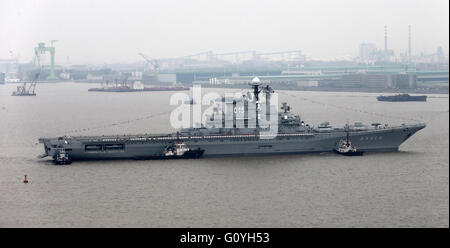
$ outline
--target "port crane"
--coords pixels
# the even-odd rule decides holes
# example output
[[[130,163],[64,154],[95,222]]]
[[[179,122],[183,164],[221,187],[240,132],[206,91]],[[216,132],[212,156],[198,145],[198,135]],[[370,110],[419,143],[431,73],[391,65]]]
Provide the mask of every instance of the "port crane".
[[[55,62],[55,46],[52,44],[58,40],[50,40],[50,47],[45,46],[45,43],[42,42],[38,43],[38,46],[34,48],[35,55],[34,58],[34,65],[36,69],[42,69],[41,58],[42,55],[46,53],[50,53],[50,73],[47,79],[58,79],[58,78],[55,74],[54,68]]]
[[[158,62],[156,61],[158,60],[151,59],[147,57],[147,56],[142,53],[139,53],[140,56],[144,58],[144,61],[145,59],[147,63],[152,65],[153,67],[154,72],[157,73],[159,70],[160,66]]]
[[[29,85],[27,89],[27,84],[26,80],[22,86],[17,86],[17,90],[12,93],[12,96],[34,96],[36,95],[35,90],[36,84],[40,74],[40,72],[36,73],[34,78]]]

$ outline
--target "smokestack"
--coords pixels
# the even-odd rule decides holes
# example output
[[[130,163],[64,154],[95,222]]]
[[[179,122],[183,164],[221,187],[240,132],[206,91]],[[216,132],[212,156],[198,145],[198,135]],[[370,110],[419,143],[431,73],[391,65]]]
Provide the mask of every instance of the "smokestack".
[[[386,51],[388,50],[387,43],[387,25],[385,25],[384,28],[384,50]]]
[[[408,55],[410,61],[411,59],[411,55],[412,57],[411,52],[411,25],[409,25],[408,28]]]

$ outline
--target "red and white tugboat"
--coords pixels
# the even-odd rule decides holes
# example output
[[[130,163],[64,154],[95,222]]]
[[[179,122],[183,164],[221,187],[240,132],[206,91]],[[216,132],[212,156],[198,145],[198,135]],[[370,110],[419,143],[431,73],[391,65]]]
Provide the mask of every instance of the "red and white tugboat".
[[[363,151],[359,151],[353,146],[352,145],[349,137],[349,133],[347,130],[346,140],[340,140],[336,149],[333,150],[335,153],[347,156],[362,156],[364,152]]]

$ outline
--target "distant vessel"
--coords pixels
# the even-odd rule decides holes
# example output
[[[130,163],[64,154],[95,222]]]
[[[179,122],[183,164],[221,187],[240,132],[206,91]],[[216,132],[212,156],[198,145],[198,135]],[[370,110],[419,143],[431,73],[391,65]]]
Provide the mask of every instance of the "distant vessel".
[[[146,87],[142,89],[135,89],[128,86],[118,86],[120,87],[102,88],[92,88],[87,91],[109,92],[133,92],[152,91],[186,91],[190,89],[186,87]]]
[[[18,78],[17,78],[8,77],[4,78],[4,83],[20,83],[20,79]],[[1,81],[0,83],[1,85]]]
[[[36,96],[35,89],[37,81],[38,78],[40,73],[37,73],[35,76],[34,80],[30,83],[28,87],[27,86],[27,82],[23,82],[25,83],[21,86],[17,86],[17,90],[12,93],[12,96]]]
[[[107,92],[131,92],[152,91],[185,91],[191,89],[187,87],[178,86],[168,87],[143,87],[143,85],[139,82],[140,83],[136,83],[131,86],[126,84],[117,84],[110,86],[107,85],[103,87],[99,88],[94,88],[88,89],[88,91]]]
[[[264,117],[267,121],[270,117],[270,111],[277,111],[267,108],[265,112],[260,107],[260,93],[264,94],[269,103],[273,92],[269,85],[262,85],[256,77],[250,85],[253,89],[253,95],[249,94],[234,98],[223,97],[216,100],[218,105],[211,115],[207,115],[206,122],[199,127],[184,128],[175,133],[158,134],[94,136],[66,136],[50,138],[40,138],[39,142],[44,144],[44,154],[39,157],[54,156],[62,147],[70,160],[140,159],[194,158],[198,157],[266,155],[331,152],[335,150],[346,155],[357,155],[367,151],[397,151],[400,145],[418,131],[427,126],[423,123],[395,126],[382,125],[375,123],[369,126],[359,122],[340,128],[332,127],[329,122],[325,122],[315,127],[305,123],[299,116],[290,112],[291,108],[287,103],[283,102],[281,107],[282,111],[275,114],[278,121],[275,125],[277,129],[276,134],[266,134],[267,128],[259,125]],[[225,117],[226,109],[232,109],[231,116]],[[353,143],[349,140],[351,135]],[[348,146],[345,140],[347,136]]]
[[[378,96],[377,99],[379,101],[386,101],[395,102],[412,101],[426,101],[427,97],[426,95],[416,96],[412,96],[408,94],[396,94],[398,95],[390,96]]]

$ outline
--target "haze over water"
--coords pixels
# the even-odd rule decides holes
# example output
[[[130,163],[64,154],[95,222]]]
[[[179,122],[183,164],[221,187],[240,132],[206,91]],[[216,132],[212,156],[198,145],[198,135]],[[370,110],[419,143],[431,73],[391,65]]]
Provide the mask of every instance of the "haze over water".
[[[55,137],[63,135],[85,135],[159,133],[174,132],[169,123],[169,111],[175,107],[169,105],[170,92],[145,92],[123,93],[87,92],[92,84],[59,83],[55,84],[37,84],[37,97],[12,97],[11,93],[17,85],[0,85],[0,227],[449,227],[449,111],[448,95],[429,95],[427,102],[377,102],[375,94],[369,93],[280,91],[279,100],[290,103],[293,113],[298,113],[305,122],[311,125],[326,121],[337,127],[355,121],[387,123],[391,125],[424,121],[428,126],[414,135],[400,147],[400,152],[380,153],[368,153],[361,157],[346,157],[328,153],[319,154],[254,157],[208,158],[195,160],[149,161],[136,161],[132,160],[76,162],[66,166],[54,166],[49,159],[41,160],[35,157],[43,153],[43,145],[37,143],[39,137]],[[235,89],[202,89],[206,92],[217,91],[221,93],[239,91]],[[22,183],[24,173],[31,181],[27,184]],[[368,113],[353,111],[344,108],[360,109]],[[159,113],[167,113],[159,116],[149,117]],[[128,122],[120,125],[110,124]]]
[[[363,1],[357,0],[336,1],[332,0],[298,1],[249,0],[245,1],[233,0],[220,1],[194,0],[189,1],[161,0],[142,1],[138,0],[117,0],[113,1],[101,0],[56,1],[50,0],[1,0],[0,5],[0,29],[3,33],[0,37],[0,58],[10,58],[13,53],[22,62],[32,61],[34,55],[33,48],[40,42],[46,42],[49,46],[49,40],[56,40],[56,64],[64,66],[83,64],[95,64],[133,62],[140,61],[139,51],[153,58],[172,58],[204,52],[210,50],[220,53],[253,50],[269,52],[301,49],[306,56],[321,60],[345,60],[359,56],[359,44],[367,42],[374,43],[381,50],[384,46],[384,25],[388,25],[388,48],[394,50],[397,56],[408,50],[408,26],[412,25],[412,55],[417,56],[423,53],[427,55],[436,52],[437,47],[442,46],[444,54],[449,55],[449,2],[445,0],[367,0]]]

